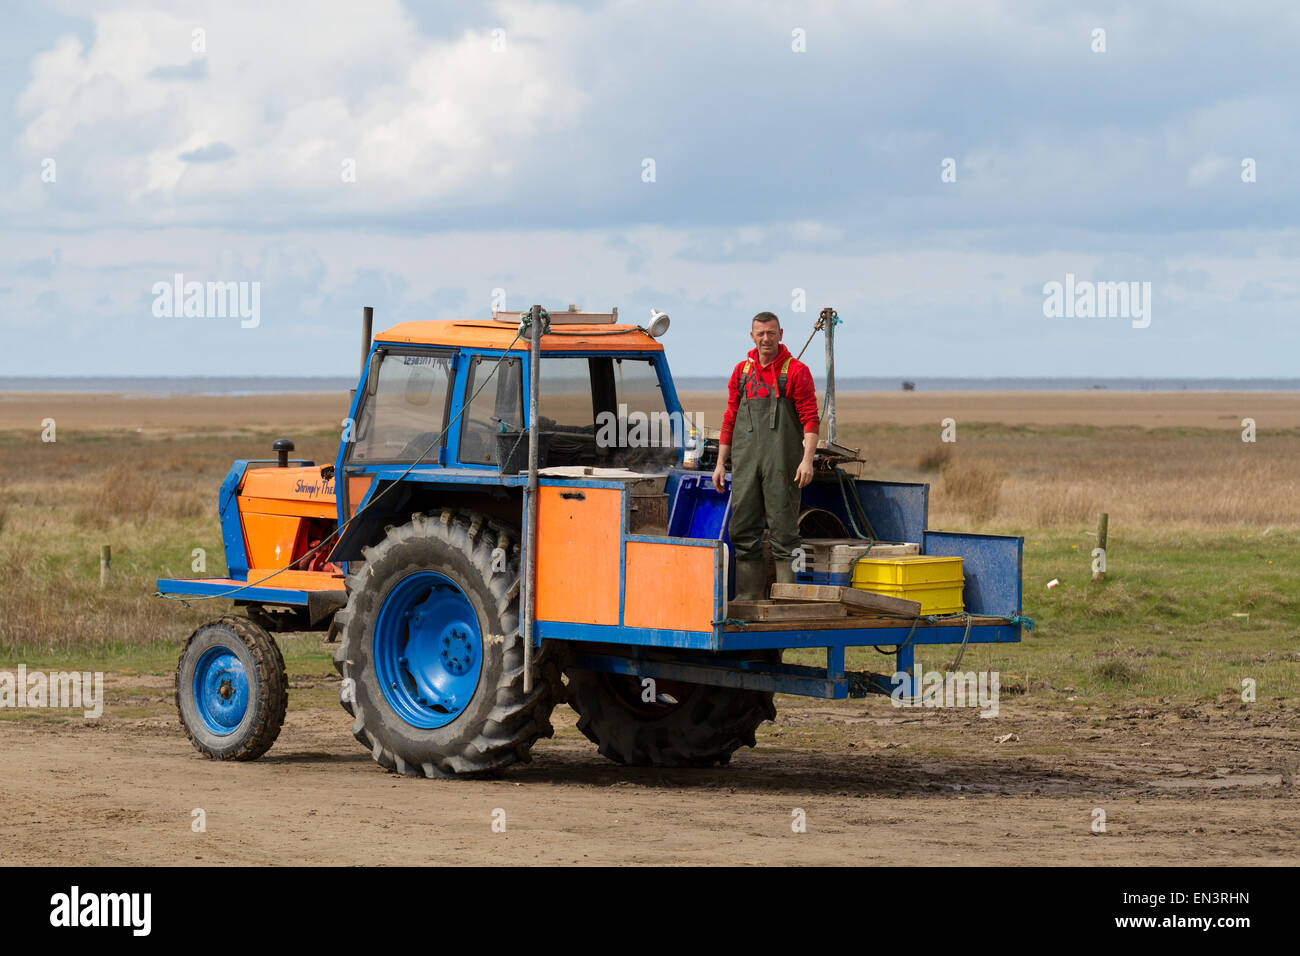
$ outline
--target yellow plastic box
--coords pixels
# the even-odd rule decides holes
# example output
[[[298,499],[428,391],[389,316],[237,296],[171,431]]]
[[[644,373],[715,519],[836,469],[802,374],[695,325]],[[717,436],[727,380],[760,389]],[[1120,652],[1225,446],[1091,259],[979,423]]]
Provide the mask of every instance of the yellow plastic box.
[[[854,567],[851,583],[856,588],[920,602],[922,615],[957,613],[964,610],[963,598],[964,577],[961,557],[915,555],[861,560]]]

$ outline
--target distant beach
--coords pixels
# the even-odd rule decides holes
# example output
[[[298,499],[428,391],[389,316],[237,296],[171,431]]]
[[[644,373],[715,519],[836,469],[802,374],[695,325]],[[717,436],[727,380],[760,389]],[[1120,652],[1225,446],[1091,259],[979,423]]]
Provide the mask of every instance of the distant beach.
[[[902,392],[906,381],[917,392],[1123,391],[1127,392],[1300,392],[1300,378],[1125,378],[1121,377],[1019,378],[1006,377],[988,378],[923,377],[898,376],[894,377],[837,377],[838,392]],[[266,377],[60,377],[0,376],[0,394],[111,394],[125,397],[182,395],[239,397],[244,396],[340,392],[344,394],[357,383],[355,378],[340,376]],[[674,378],[678,391],[706,391],[724,388],[725,376],[681,376]],[[824,380],[817,378],[818,391],[824,388]]]

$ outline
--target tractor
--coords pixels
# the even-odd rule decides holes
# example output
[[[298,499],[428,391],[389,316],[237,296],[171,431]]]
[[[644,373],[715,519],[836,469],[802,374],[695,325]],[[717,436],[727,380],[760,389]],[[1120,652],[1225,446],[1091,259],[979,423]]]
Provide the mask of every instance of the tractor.
[[[728,534],[730,487],[715,491],[709,474],[716,448],[679,400],[661,342],[670,320],[658,312],[644,325],[619,323],[618,314],[533,309],[478,320],[405,322],[372,337],[370,308],[365,309],[361,371],[333,464],[291,458],[293,441],[277,439],[273,459],[236,461],[220,487],[218,508],[227,572],[223,578],[157,580],[160,597],[232,601],[237,611],[200,626],[185,643],[176,671],[176,703],[183,728],[198,752],[220,760],[254,760],[273,746],[285,717],[289,687],[275,633],[323,631],[340,677],[340,703],[353,719],[352,734],[381,767],[428,778],[491,773],[528,758],[537,739],[552,736],[551,710],[565,702],[578,714],[578,728],[607,759],[632,766],[701,767],[724,764],[775,714],[775,693],[831,699],[920,692],[914,653],[923,645],[966,645],[1021,640],[1021,537],[928,530],[929,485],[858,478],[862,458],[829,436],[817,453],[814,480],[803,490],[800,529],[807,554],[794,585],[775,585],[768,600],[738,604]],[[942,591],[950,603],[924,614],[924,603],[854,585],[868,563],[889,569],[908,559],[927,568],[957,564],[962,576]],[[847,670],[845,649],[869,646],[895,658],[892,673]],[[821,313],[832,376],[831,337],[838,315]],[[798,650],[806,662],[783,662],[783,652]]]

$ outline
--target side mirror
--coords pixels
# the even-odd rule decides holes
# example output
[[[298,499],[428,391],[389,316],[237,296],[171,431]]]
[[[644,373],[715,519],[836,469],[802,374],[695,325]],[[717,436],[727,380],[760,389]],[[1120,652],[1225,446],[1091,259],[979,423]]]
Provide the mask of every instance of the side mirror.
[[[367,376],[367,394],[371,396],[375,395],[378,386],[379,368],[383,353],[378,349],[371,354]]]

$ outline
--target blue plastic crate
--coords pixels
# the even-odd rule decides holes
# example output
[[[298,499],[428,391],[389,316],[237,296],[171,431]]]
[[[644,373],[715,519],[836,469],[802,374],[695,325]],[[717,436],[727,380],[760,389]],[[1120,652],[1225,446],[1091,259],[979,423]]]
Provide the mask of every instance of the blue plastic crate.
[[[834,586],[847,587],[851,585],[849,572],[840,572],[836,573],[826,572],[799,571],[794,574],[797,583],[806,584],[829,585]]]
[[[711,475],[694,475],[681,478],[672,506],[668,524],[668,536],[725,541],[729,544],[730,488],[730,476],[725,477],[726,493],[719,493],[713,489]]]

